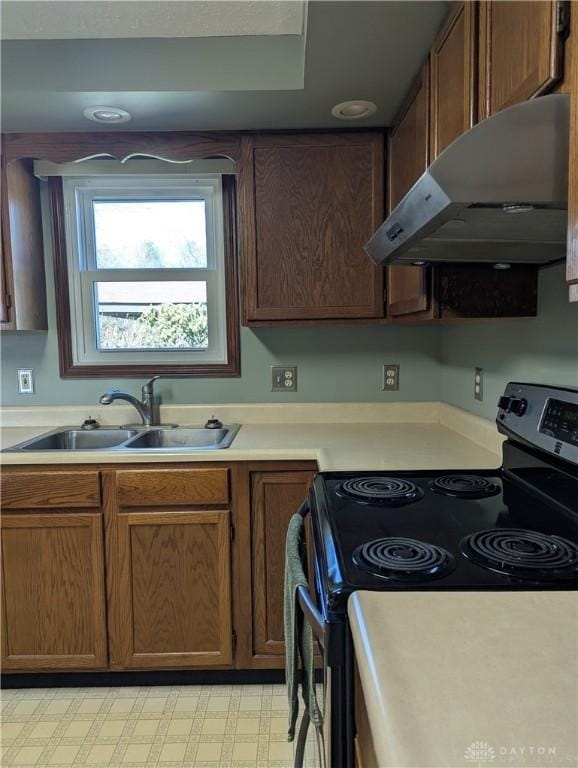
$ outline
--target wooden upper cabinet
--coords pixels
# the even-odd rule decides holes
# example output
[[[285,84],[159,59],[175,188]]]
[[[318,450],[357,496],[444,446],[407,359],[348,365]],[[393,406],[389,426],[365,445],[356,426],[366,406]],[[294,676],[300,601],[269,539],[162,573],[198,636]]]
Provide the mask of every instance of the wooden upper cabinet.
[[[463,133],[472,127],[476,119],[477,90],[475,76],[477,64],[477,26],[476,19],[477,5],[472,2],[464,2],[459,4],[450,16],[441,31],[431,51],[430,58],[431,75],[430,130],[430,162],[434,160],[444,149]]]
[[[285,551],[285,540],[289,520],[305,500],[314,472],[287,471],[283,472],[261,472],[252,474],[251,493],[252,562],[253,632],[253,666],[283,667],[285,654],[283,607]]]
[[[430,121],[429,102],[429,64],[425,63],[395,120],[389,136],[388,147],[388,206],[390,213],[427,168],[429,160],[429,125]],[[412,315],[421,317],[431,311],[431,279],[429,268],[417,266],[390,266],[387,270],[387,315],[393,317]]]
[[[116,525],[116,558],[111,564],[116,609],[111,618],[112,641],[111,648],[112,666],[118,668],[183,668],[231,665],[233,651],[231,606],[230,531],[229,510],[199,510],[155,511],[119,513]],[[170,506],[170,497],[167,493],[165,503]]]
[[[405,100],[389,134],[388,169],[388,206],[390,213],[427,168],[429,161],[429,80],[429,63],[425,63],[421,70]]]
[[[383,270],[372,264],[362,247],[383,220],[383,135],[379,133],[351,133],[275,135],[245,137],[241,178],[241,197],[243,233],[243,256],[242,293],[245,324],[262,322],[372,318],[383,317]]]
[[[11,513],[2,515],[2,666],[5,671],[34,670],[99,669],[107,666],[106,620],[104,582],[104,551],[102,531],[102,515],[96,512],[79,513],[55,510],[42,513]]]
[[[35,331],[47,329],[46,293],[40,199],[38,181],[34,175],[32,161],[16,160],[8,165],[2,164],[1,175],[0,321],[0,330],[30,330]]]
[[[563,76],[563,40],[564,30],[560,28],[560,9],[564,7],[552,0],[480,0],[479,95],[479,118],[483,119],[509,106],[547,92]]]
[[[4,259],[4,249],[3,242],[4,228],[2,228],[2,236],[0,236],[0,328],[6,327],[10,320],[9,305],[10,307],[10,291],[8,287],[6,269]]]
[[[569,41],[569,58],[571,62],[571,67],[566,74],[572,86],[571,102],[570,129],[570,146],[568,210],[568,243],[567,252],[566,275],[569,286],[569,298],[571,302],[578,302],[578,5],[574,5],[571,21],[572,27]]]

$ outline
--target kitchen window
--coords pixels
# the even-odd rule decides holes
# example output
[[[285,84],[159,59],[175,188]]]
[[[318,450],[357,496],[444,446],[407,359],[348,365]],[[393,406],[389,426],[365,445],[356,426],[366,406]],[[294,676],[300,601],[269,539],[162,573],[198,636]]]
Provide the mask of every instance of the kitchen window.
[[[235,282],[233,208],[233,176],[212,175],[117,173],[100,175],[63,175],[50,178],[56,256],[57,304],[61,359],[61,375],[146,375],[159,372],[178,375],[217,376],[238,375],[238,318]]]

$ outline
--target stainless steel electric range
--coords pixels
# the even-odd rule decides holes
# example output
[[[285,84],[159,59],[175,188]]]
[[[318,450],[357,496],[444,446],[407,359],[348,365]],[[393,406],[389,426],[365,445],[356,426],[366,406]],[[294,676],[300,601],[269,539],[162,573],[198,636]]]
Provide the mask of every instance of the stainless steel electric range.
[[[354,712],[352,648],[346,613],[347,598],[354,590],[578,590],[578,391],[510,382],[499,402],[497,426],[505,436],[502,467],[495,470],[464,471],[460,470],[396,472],[322,472],[316,476],[305,513],[310,509],[313,531],[316,596],[304,595],[301,603],[324,651],[324,727],[319,733],[325,765],[335,768],[353,767]]]

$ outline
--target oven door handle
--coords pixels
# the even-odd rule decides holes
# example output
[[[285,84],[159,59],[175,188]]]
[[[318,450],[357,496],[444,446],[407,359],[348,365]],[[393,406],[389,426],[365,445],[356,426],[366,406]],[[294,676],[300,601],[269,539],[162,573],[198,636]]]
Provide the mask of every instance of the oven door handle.
[[[325,647],[325,635],[323,619],[316,606],[307,587],[302,585],[297,587],[297,595],[300,606],[306,619],[310,624],[314,634],[323,648]]]
[[[323,648],[325,647],[325,640],[324,621],[307,587],[303,586],[299,586],[296,591],[298,600],[305,617],[311,625],[314,634]],[[306,500],[301,505],[297,513],[304,519],[310,512],[309,502]]]
[[[309,504],[308,500],[305,500],[301,505],[297,511],[297,515],[298,514],[303,518],[304,518],[309,514],[310,510]]]

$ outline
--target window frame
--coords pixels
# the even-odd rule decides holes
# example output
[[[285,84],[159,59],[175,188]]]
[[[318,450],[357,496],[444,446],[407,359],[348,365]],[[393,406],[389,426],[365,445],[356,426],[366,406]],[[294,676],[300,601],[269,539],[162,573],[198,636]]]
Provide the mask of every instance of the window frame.
[[[81,277],[81,256],[72,241],[68,217],[73,213],[66,204],[65,182],[61,176],[52,176],[48,178],[53,240],[56,302],[60,372],[62,378],[89,377],[142,377],[156,374],[195,377],[231,377],[240,375],[239,319],[235,198],[235,177],[230,173],[221,176],[222,216],[222,266],[221,277],[224,281],[224,286],[225,318],[221,329],[223,358],[218,362],[207,361],[207,352],[183,349],[156,352],[160,357],[158,361],[150,359],[155,350],[108,350],[97,352],[94,361],[85,355],[78,356],[79,332],[85,342],[86,326],[78,330],[75,321],[79,301],[87,300],[82,295],[82,284],[94,279],[95,272],[87,272]],[[174,280],[166,274],[173,273],[178,280],[194,280],[193,275],[202,273],[207,285],[207,297],[209,305],[209,282],[213,283],[211,290],[214,295],[218,280],[206,280],[209,270],[203,269],[162,269],[167,281]],[[110,274],[110,279],[121,283],[131,273],[138,272],[139,280],[158,278],[158,271],[151,269],[130,270],[108,269],[96,271]],[[101,355],[123,357],[119,363],[103,363]],[[196,355],[197,363],[191,358]]]
[[[74,319],[71,325],[73,353],[77,363],[112,365],[116,359],[128,364],[152,364],[181,363],[184,354],[191,353],[199,365],[203,362],[215,364],[226,362],[226,310],[225,299],[222,194],[220,177],[180,177],[156,175],[100,176],[63,179],[63,187],[66,221],[71,314]],[[98,342],[96,306],[94,289],[97,283],[112,282],[204,282],[206,287],[209,334],[207,350],[179,349],[98,349]],[[206,266],[198,268],[99,268],[97,264],[93,203],[103,201],[162,201],[187,200],[194,199],[203,200],[205,207],[207,257]]]

